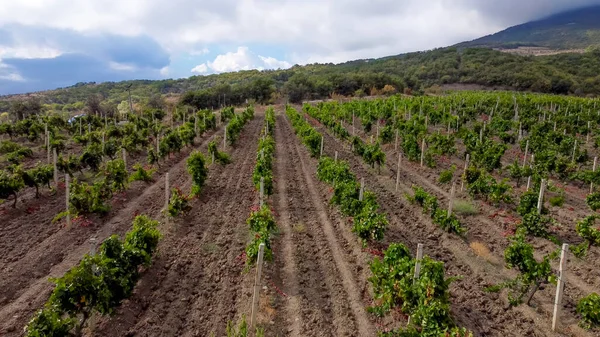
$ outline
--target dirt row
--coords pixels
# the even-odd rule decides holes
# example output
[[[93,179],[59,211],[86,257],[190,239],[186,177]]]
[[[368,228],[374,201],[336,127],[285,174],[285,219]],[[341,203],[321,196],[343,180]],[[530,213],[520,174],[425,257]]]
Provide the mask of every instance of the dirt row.
[[[164,204],[164,173],[169,172],[172,186],[182,185],[188,178],[185,167],[185,160],[193,148],[189,148],[165,162],[161,163],[161,167],[155,175],[156,181],[150,185],[140,182],[132,183],[126,192],[115,196],[112,201],[112,208],[109,214],[103,217],[94,217],[84,224],[74,224],[71,229],[65,229],[59,224],[51,224],[52,218],[64,208],[64,190],[59,190],[59,194],[51,198],[40,199],[41,208],[29,217],[18,217],[2,224],[0,231],[1,270],[0,279],[0,331],[17,335],[30,317],[47,299],[53,287],[47,278],[60,276],[79,261],[90,249],[89,239],[93,237],[99,242],[113,234],[121,235],[131,228],[131,222],[135,215],[143,213],[157,218]],[[209,140],[214,137],[215,131],[201,136],[200,147],[205,147]]]
[[[316,160],[309,157],[307,150],[300,143],[284,115],[280,114],[277,118],[275,133],[276,143],[276,164],[274,174],[277,186],[272,200],[277,214],[276,219],[280,232],[274,244],[274,262],[266,267],[266,290],[262,302],[267,304],[261,310],[260,320],[266,325],[266,336],[375,336],[374,325],[365,309],[368,304],[365,300],[366,278],[365,268],[369,256],[361,251],[360,244],[349,230],[343,217],[330,208],[323,192],[327,187],[316,180]],[[357,250],[358,256],[346,254],[348,249]]]
[[[502,265],[503,253],[509,243],[506,237],[514,232],[516,223],[521,219],[519,215],[509,208],[499,208],[483,201],[479,206],[481,213],[473,216],[458,216],[469,230],[467,237],[468,242],[475,253],[498,265]],[[600,289],[600,250],[596,247],[590,247],[588,254],[584,259],[579,259],[569,254],[568,259],[568,284],[565,291],[566,300],[565,307],[575,316],[575,306],[579,299]],[[420,167],[419,163],[415,163],[404,160],[401,169],[401,181],[424,187],[439,198],[446,205],[448,201],[450,186],[441,184],[437,180],[441,167],[433,169],[425,167]],[[551,229],[559,239],[571,244],[577,244],[583,240],[574,232],[574,223],[584,216],[577,217],[569,216],[558,217],[555,210],[551,209],[550,216],[566,226],[559,225]],[[540,238],[529,238],[536,250],[536,258],[541,260],[543,256],[556,250],[560,247],[548,240]],[[382,170],[382,174],[388,175],[395,180],[397,158],[398,152],[393,149],[393,144],[389,144],[382,147],[389,161],[387,167]],[[548,298],[533,304],[543,306],[546,316],[551,315],[553,310],[554,287],[548,286],[545,296]],[[466,191],[457,193],[458,198],[470,199]],[[558,270],[558,261],[553,261],[553,267]],[[571,211],[575,210],[567,204],[563,207]],[[441,163],[449,168],[450,163]],[[458,167],[464,163],[453,163]],[[587,205],[579,205],[579,210]],[[545,206],[550,207],[547,201]],[[411,193],[408,189],[405,193]],[[567,225],[572,222],[572,226]]]
[[[448,275],[463,277],[451,286],[452,300],[452,309],[458,323],[471,329],[478,335],[484,336],[495,335],[521,336],[525,335],[538,336],[552,335],[547,326],[551,320],[551,304],[553,297],[554,287],[548,287],[535,297],[543,299],[532,308],[522,306],[512,310],[506,310],[506,295],[483,292],[484,287],[504,281],[515,275],[513,271],[503,269],[500,246],[503,239],[496,227],[473,221],[468,222],[469,234],[466,240],[445,233],[435,226],[428,217],[421,215],[421,210],[406,201],[404,194],[411,193],[411,185],[415,183],[421,186],[431,185],[426,178],[421,177],[419,168],[403,164],[399,191],[395,192],[395,173],[384,170],[381,175],[365,166],[360,158],[353,155],[347,145],[342,143],[321,127],[320,131],[325,134],[325,152],[331,156],[335,150],[339,152],[341,158],[349,161],[354,171],[359,177],[364,177],[367,185],[377,196],[382,208],[390,217],[391,227],[388,231],[384,245],[393,241],[400,241],[415,249],[417,243],[424,243],[426,254],[446,263]],[[589,335],[576,326],[578,322],[573,311],[574,299],[566,295],[563,321],[568,326],[567,331],[573,331],[577,335]],[[490,244],[499,248],[492,252],[486,247]]]
[[[125,301],[113,317],[100,319],[95,329],[87,334],[99,336],[209,336],[212,332],[216,336],[224,336],[227,321],[237,322],[242,314],[250,314],[251,275],[245,272],[243,254],[246,243],[250,240],[248,227],[245,222],[252,205],[257,204],[257,194],[251,180],[259,134],[264,118],[257,116],[246,125],[235,148],[229,150],[233,163],[211,170],[199,198],[190,201],[191,211],[161,227],[163,235],[157,254],[151,267],[144,273],[131,298]],[[192,181],[186,177],[182,187],[187,191]]]

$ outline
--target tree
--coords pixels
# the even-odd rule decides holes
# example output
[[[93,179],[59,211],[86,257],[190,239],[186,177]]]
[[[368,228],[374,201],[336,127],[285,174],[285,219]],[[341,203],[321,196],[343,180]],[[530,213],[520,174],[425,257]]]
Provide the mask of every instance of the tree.
[[[102,115],[103,111],[101,104],[103,99],[101,95],[99,94],[93,94],[89,96],[88,97],[86,101],[86,107],[88,111],[88,113],[95,115]]]
[[[9,110],[9,114],[13,119],[18,120],[22,120],[32,115],[37,115],[41,113],[43,108],[38,98],[31,98],[26,100],[17,100],[12,103]]]

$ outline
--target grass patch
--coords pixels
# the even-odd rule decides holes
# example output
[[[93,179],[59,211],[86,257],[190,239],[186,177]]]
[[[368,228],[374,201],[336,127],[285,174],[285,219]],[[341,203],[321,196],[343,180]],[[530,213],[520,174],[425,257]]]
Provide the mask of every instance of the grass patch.
[[[206,251],[204,252],[208,252],[212,253],[215,252],[219,250],[219,247],[214,243],[208,243],[203,245],[202,246],[202,250]]]
[[[558,195],[550,198],[549,201],[550,204],[555,207],[561,207],[563,206],[565,201],[565,197],[562,195]]]
[[[452,207],[453,211],[454,212],[461,215],[475,215],[479,213],[478,209],[474,204],[469,201],[465,200],[462,200],[458,199],[460,200],[455,200]]]
[[[292,229],[296,232],[298,233],[302,233],[306,232],[306,228],[304,224],[300,223],[299,223],[292,225]]]

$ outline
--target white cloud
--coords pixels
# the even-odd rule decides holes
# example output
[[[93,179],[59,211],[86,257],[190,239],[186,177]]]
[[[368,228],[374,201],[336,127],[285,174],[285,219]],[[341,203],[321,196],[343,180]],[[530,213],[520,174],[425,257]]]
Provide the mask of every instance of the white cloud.
[[[160,73],[163,77],[167,77],[170,73],[170,67],[168,66],[164,66],[166,67],[161,68],[159,72],[160,72]]]
[[[191,72],[196,73],[203,74],[208,72],[208,68],[206,64],[203,63],[203,64],[198,65],[191,70]]]
[[[272,57],[267,57],[259,56],[259,57],[268,69],[284,69],[289,68],[293,65],[288,62],[286,61],[281,61],[276,59]]]
[[[136,70],[136,67],[132,66],[132,65],[115,62],[109,62],[109,67],[114,70],[121,71],[126,71],[131,72]]]
[[[25,41],[25,43],[20,45],[14,46],[2,46],[0,43],[0,57],[5,58],[20,58],[24,59],[45,58],[53,58],[58,56],[62,54],[61,50],[49,46],[32,44],[29,42]]]
[[[210,72],[214,73],[233,72],[242,70],[259,69],[257,70],[270,69],[281,69],[291,67],[291,64],[285,61],[280,61],[275,58],[258,55],[250,51],[248,47],[242,46],[239,46],[235,52],[229,52],[217,56],[212,62],[210,61],[201,64],[193,68],[191,71],[195,73],[206,73]]]
[[[279,45],[294,57],[288,61],[302,64],[312,62],[339,62],[357,58],[378,57],[419,50],[441,47],[493,33],[501,29],[562,10],[592,4],[599,4],[599,0],[506,0],[502,1],[462,0],[430,0],[424,5],[422,0],[237,0],[204,1],[182,0],[78,0],[25,0],[13,1],[1,0],[3,5],[0,14],[0,27],[13,24],[69,29],[84,33],[109,33],[131,36],[142,34],[152,37],[171,53],[188,53],[197,56],[206,54],[208,49],[195,50],[200,45]],[[212,62],[214,69],[207,63],[207,71],[229,71],[255,67],[286,67],[287,63],[275,63],[271,59],[249,62],[246,55],[239,55],[239,50]],[[53,55],[24,44],[30,57],[37,55]],[[23,55],[13,50],[12,54]]]
[[[26,80],[10,66],[3,63],[1,59],[0,60],[0,80],[7,80],[17,82],[23,82]]]

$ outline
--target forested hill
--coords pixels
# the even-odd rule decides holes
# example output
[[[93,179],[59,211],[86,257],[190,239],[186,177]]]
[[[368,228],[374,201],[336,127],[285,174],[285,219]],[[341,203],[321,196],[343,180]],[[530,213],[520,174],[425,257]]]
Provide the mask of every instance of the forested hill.
[[[512,27],[492,35],[487,36],[457,45],[459,47],[512,48],[523,46],[527,46],[544,47],[552,49],[584,49],[590,46],[600,46],[600,6],[593,6],[569,11],[557,14],[544,19],[523,24]]]
[[[115,83],[91,84],[81,83],[73,87],[40,93],[33,95],[44,104],[56,104],[50,108],[71,111],[79,110],[90,96],[97,94],[107,109],[113,109],[128,98],[127,89],[130,85],[134,103],[146,100],[153,94],[183,93],[194,91],[186,99],[204,107],[219,106],[224,96],[227,104],[241,104],[248,98],[267,103],[274,98],[287,96],[292,101],[330,97],[332,93],[348,96],[359,96],[380,90],[389,84],[399,91],[407,90],[417,93],[435,85],[452,84],[475,84],[492,87],[506,87],[522,90],[551,93],[585,95],[600,95],[600,50],[594,49],[581,54],[565,54],[535,57],[514,55],[489,49],[445,48],[431,51],[405,54],[378,59],[360,60],[339,64],[315,64],[274,71],[246,71],[204,76],[194,76],[186,79],[151,81],[127,81]],[[8,111],[15,97],[0,98],[0,112]]]

